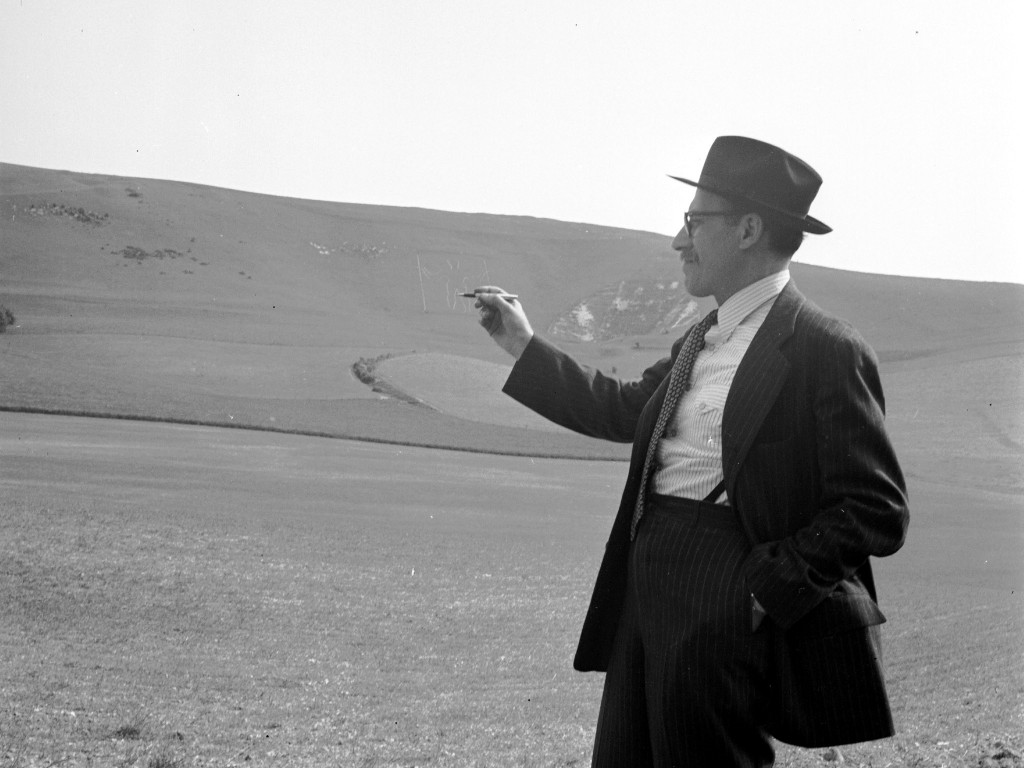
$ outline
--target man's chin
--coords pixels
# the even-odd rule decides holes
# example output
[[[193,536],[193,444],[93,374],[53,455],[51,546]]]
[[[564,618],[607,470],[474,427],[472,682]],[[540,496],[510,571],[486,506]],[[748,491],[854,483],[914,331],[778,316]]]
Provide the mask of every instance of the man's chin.
[[[683,286],[689,295],[696,298],[700,298],[709,295],[708,292],[701,287],[700,282],[690,275],[688,274],[684,274]]]

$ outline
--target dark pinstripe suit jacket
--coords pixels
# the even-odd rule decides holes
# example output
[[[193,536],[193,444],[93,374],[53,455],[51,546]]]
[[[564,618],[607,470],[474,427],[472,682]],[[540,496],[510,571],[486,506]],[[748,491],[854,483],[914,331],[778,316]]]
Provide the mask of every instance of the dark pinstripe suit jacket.
[[[812,305],[790,282],[780,295],[739,366],[726,403],[723,420],[723,462],[728,494],[753,547],[744,568],[747,585],[768,613],[776,651],[776,670],[771,695],[774,705],[766,716],[770,731],[781,740],[808,746],[847,743],[892,735],[893,726],[881,668],[878,625],[885,620],[878,607],[868,556],[885,556],[901,548],[909,519],[903,476],[883,425],[884,402],[874,354],[855,330]],[[667,375],[684,339],[674,343],[671,356],[650,367],[638,381],[623,382],[581,365],[536,336],[514,367],[503,391],[550,420],[585,434],[634,444],[629,472],[579,642],[574,666],[581,671],[606,669],[625,590],[630,521],[647,444],[667,387]]]

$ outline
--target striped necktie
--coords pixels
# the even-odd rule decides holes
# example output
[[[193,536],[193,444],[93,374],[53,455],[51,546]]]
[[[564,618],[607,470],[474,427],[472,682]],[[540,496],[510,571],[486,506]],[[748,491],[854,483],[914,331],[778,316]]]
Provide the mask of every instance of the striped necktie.
[[[650,438],[641,476],[639,490],[630,528],[630,539],[634,539],[639,522],[643,514],[647,487],[657,452],[657,446],[668,422],[675,410],[683,392],[690,389],[690,379],[694,363],[698,354],[705,347],[705,336],[710,327],[717,322],[717,309],[714,309],[694,326],[687,337],[671,369],[667,392]]]

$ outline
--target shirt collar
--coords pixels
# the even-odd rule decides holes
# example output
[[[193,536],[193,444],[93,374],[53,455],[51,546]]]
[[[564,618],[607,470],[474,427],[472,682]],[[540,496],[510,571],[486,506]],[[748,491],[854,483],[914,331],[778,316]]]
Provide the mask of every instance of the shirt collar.
[[[719,343],[726,341],[737,327],[753,312],[766,303],[776,299],[790,279],[790,271],[786,268],[745,287],[728,298],[718,309],[717,326],[713,326],[709,333],[713,333]]]

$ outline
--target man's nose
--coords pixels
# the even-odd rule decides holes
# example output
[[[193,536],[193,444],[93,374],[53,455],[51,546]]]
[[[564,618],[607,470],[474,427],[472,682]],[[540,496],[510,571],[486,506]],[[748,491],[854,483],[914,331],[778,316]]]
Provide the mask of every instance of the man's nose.
[[[692,243],[691,242],[690,238],[685,226],[684,226],[675,237],[672,242],[672,248],[677,251],[681,251]]]

